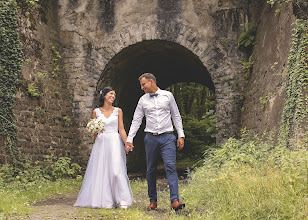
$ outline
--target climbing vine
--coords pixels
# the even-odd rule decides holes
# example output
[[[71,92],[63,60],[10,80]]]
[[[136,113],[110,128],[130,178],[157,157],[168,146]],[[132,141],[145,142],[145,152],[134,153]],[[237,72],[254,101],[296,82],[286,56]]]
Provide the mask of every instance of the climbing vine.
[[[18,28],[17,5],[16,0],[0,0],[0,71],[0,120],[0,134],[7,152],[11,157],[13,163],[16,163],[18,157],[17,142],[17,129],[13,111],[14,104],[16,97],[16,91],[20,81],[20,77],[22,58],[21,45],[17,29]]]
[[[268,0],[267,3],[269,3],[272,7],[275,3],[279,4],[293,2],[304,2],[307,0]]]
[[[307,96],[308,72],[308,20],[297,19],[296,24],[294,30],[292,48],[291,46],[290,55],[288,61],[288,69],[286,85],[286,94],[280,129],[279,137],[283,144],[288,145],[292,132],[297,124],[302,123],[306,119],[308,114],[307,109],[307,97],[304,96]]]

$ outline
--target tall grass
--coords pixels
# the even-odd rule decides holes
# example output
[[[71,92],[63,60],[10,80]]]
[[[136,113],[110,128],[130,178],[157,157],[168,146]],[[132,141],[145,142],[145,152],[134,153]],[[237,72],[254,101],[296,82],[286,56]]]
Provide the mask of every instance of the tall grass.
[[[292,149],[286,149],[282,146],[276,145],[270,140],[262,140],[255,137],[251,138],[245,135],[241,140],[230,139],[219,149],[206,153],[206,158],[204,162],[204,166],[197,169],[191,176],[189,183],[182,191],[188,207],[194,208],[204,219],[307,219],[308,213],[308,162],[307,143],[303,142],[294,144]]]

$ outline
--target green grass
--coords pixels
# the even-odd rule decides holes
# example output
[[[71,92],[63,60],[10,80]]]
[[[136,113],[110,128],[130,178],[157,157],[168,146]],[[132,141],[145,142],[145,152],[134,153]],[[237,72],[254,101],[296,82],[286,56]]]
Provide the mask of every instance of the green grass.
[[[44,182],[40,183],[23,185],[18,182],[5,186],[0,186],[0,218],[6,216],[15,216],[15,215],[19,216],[24,215],[28,213],[31,213],[33,209],[31,205],[44,199],[54,194],[59,194],[66,193],[70,191],[75,190],[81,186],[81,182],[73,179],[62,179],[64,180],[59,180],[55,182]]]
[[[197,168],[189,174],[188,179],[181,180],[179,185],[180,193],[180,199],[186,203],[186,208],[178,213],[170,210],[169,190],[166,179],[159,179],[157,184],[158,194],[158,209],[154,211],[147,211],[146,207],[149,203],[146,180],[142,179],[130,180],[134,198],[133,206],[126,210],[120,209],[97,209],[74,207],[70,208],[70,204],[66,204],[66,208],[59,214],[65,216],[68,212],[70,218],[85,219],[216,219],[307,219],[308,213],[308,147],[307,142],[293,144],[292,149],[286,149],[268,140],[245,137],[239,140],[231,139],[220,148],[206,153],[203,166]],[[31,204],[41,201],[50,196],[71,191],[78,192],[81,182],[73,179],[65,179],[57,182],[45,182],[38,184],[24,184],[17,182],[10,186],[0,188],[0,217],[21,216],[32,212]],[[45,215],[52,216],[52,210]]]
[[[197,169],[192,175],[188,185],[182,190],[182,194],[185,198],[188,207],[192,207],[205,219],[307,219],[308,213],[308,184],[307,180],[308,174],[308,159],[307,146],[304,142],[297,146],[297,149],[290,150],[282,149],[277,146],[274,149],[272,144],[258,140],[245,141],[230,139],[224,146],[208,158],[203,167]]]

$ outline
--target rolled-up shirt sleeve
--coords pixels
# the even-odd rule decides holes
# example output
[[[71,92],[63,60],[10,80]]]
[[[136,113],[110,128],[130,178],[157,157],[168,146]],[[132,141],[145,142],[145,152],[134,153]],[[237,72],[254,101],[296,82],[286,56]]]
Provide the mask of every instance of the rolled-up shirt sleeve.
[[[171,92],[170,99],[170,107],[171,115],[173,122],[178,134],[178,138],[185,137],[182,123],[182,119],[177,105],[173,95]]]
[[[144,118],[144,113],[142,105],[142,99],[140,98],[138,102],[137,106],[134,113],[133,120],[131,124],[131,125],[127,139],[127,142],[132,143],[133,143],[133,138],[134,138],[136,134],[139,129],[142,122],[143,116]]]

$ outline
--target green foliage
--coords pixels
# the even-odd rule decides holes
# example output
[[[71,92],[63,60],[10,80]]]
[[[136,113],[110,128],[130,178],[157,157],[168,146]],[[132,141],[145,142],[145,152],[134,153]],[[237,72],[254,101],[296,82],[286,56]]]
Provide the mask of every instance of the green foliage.
[[[294,1],[295,0],[268,0],[267,3],[271,5],[272,8],[275,3],[279,4],[286,3]]]
[[[59,52],[59,50],[58,52],[55,46],[52,46],[51,49],[53,56],[54,56],[53,61],[53,70],[51,74],[53,78],[54,78],[58,77],[58,73],[59,73],[61,67],[62,57]]]
[[[17,140],[16,129],[16,124],[13,112],[13,108],[16,97],[16,91],[20,81],[20,77],[22,58],[21,46],[17,30],[18,26],[17,5],[15,0],[8,0],[4,1],[0,1],[0,75],[0,98],[0,130],[1,138],[4,142],[6,151],[14,163],[16,163],[18,156],[18,152],[16,144]]]
[[[62,118],[64,122],[65,127],[66,126],[70,126],[71,122],[71,118],[67,116],[65,116]]]
[[[199,214],[205,219],[304,219],[308,216],[307,207],[308,183],[308,161],[307,142],[303,142],[293,145],[292,151],[288,150],[282,145],[275,145],[272,139],[263,140],[254,135],[250,135],[244,132],[240,140],[230,139],[218,149],[214,149],[209,150],[205,153],[204,166],[197,169],[190,174],[191,179],[186,187],[182,190],[182,194],[185,198],[187,206],[199,211]]]
[[[176,100],[183,120],[183,125],[185,133],[185,147],[179,152],[177,157],[179,161],[189,158],[192,160],[196,160],[201,159],[203,154],[204,150],[215,145],[216,125],[215,111],[214,111],[216,102],[215,101],[215,94],[210,89],[203,85],[197,83],[189,82],[185,82],[181,83],[177,83],[171,86],[167,89],[173,93]]]
[[[54,93],[56,97],[59,97],[61,93],[59,91],[55,91],[55,93]]]
[[[253,54],[249,57],[248,61],[241,61],[242,67],[241,65],[241,69],[246,70],[245,77],[247,79],[249,79],[251,74],[254,62],[253,59]]]
[[[36,85],[34,84],[36,83],[32,83],[28,84],[27,90],[27,94],[32,97],[38,97],[42,96],[42,93],[40,93]]]
[[[307,14],[308,7],[308,1],[306,0],[268,0],[267,3],[271,5],[272,8],[275,4],[280,5],[285,5],[289,4],[292,5],[293,14],[299,19],[302,19],[307,20],[308,18],[308,12]],[[276,16],[280,14],[280,10],[278,7],[275,11],[275,16]]]
[[[44,89],[46,78],[49,76],[45,73],[37,72],[32,80],[34,82],[29,83],[27,87],[27,94],[31,97],[39,97],[44,95]]]
[[[251,50],[255,43],[255,38],[257,29],[256,25],[255,25],[251,23],[247,23],[246,25],[245,23],[245,28],[243,32],[240,36],[238,40],[238,44],[239,48]]]
[[[307,87],[308,71],[308,55],[307,51],[308,45],[308,21],[306,20],[297,19],[295,29],[294,27],[293,41],[288,62],[288,70],[286,84],[286,88],[285,101],[283,110],[282,115],[282,119],[279,134],[279,138],[281,142],[288,146],[290,137],[294,131],[294,128],[297,124],[302,123],[307,120],[308,111],[307,110]]]
[[[62,157],[58,158],[52,155],[48,156],[44,156],[44,161],[37,161],[33,164],[26,160],[14,166],[8,164],[0,165],[0,218],[4,216],[17,215],[24,214],[30,211],[30,204],[40,200],[52,194],[65,192],[80,186],[80,182],[81,178],[80,174],[81,168],[77,163],[72,163],[70,158],[66,157]]]
[[[167,90],[171,91],[175,98],[180,111],[181,115],[189,115],[194,117],[200,120],[205,117],[207,112],[215,109],[215,93],[205,86],[198,83],[190,82],[180,82],[182,83],[177,83],[167,88]]]
[[[80,174],[81,168],[77,163],[71,163],[71,159],[67,157],[62,157],[58,158],[52,155],[43,157],[46,158],[42,161],[37,161],[33,164],[27,161],[18,164],[18,166],[14,166],[7,164],[1,165],[0,170],[0,185],[14,184],[29,185],[33,185],[40,182],[53,181],[60,179],[67,178],[76,178]]]
[[[44,156],[45,160],[44,162],[46,167],[45,168],[45,173],[49,179],[54,180],[62,178],[73,178],[77,177],[78,174],[80,174],[81,168],[77,163],[72,163],[71,165],[71,158],[65,157],[56,158],[55,156],[51,155],[49,156]]]
[[[269,97],[269,96],[268,92],[265,96],[259,98],[259,99],[261,106],[262,109],[265,110]]]
[[[284,4],[292,2],[294,3],[303,2],[307,2],[307,0],[268,0],[267,3],[271,5],[272,8],[276,2],[276,4]]]
[[[202,157],[204,151],[209,148],[215,146],[216,126],[215,128],[216,120],[215,115],[213,110],[211,110],[200,120],[199,120],[192,116],[183,116],[183,123],[185,134],[185,146],[178,154],[177,159],[181,160],[188,157],[191,159],[197,159]]]
[[[39,0],[21,0],[20,3],[29,7],[31,7],[35,5],[35,4],[39,2]]]

